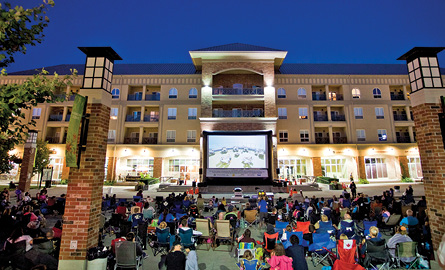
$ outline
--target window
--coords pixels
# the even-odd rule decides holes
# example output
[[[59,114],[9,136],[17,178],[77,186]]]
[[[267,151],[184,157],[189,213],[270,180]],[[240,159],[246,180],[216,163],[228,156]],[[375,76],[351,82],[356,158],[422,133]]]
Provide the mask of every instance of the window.
[[[346,178],[347,176],[347,172],[346,159],[344,158],[323,158],[321,159],[322,171],[322,175],[327,177],[340,178]]]
[[[188,111],[188,118],[189,120],[193,120],[197,119],[197,108],[189,108]]]
[[[367,179],[387,178],[387,171],[386,160],[383,158],[369,158],[365,157],[365,167],[366,175]]]
[[[300,130],[300,141],[303,142],[309,142],[309,131],[307,130]]]
[[[177,109],[175,108],[168,108],[168,120],[174,120],[176,119],[176,115]]]
[[[101,89],[108,91],[106,92],[111,92],[112,73],[113,67],[113,62],[107,58],[103,57],[94,57],[88,56],[86,61],[85,68],[83,84],[83,88]]]
[[[382,107],[376,107],[375,109],[376,119],[384,119],[384,112]]]
[[[111,92],[112,96],[112,99],[119,99],[120,94],[120,90],[118,88],[114,88],[114,90],[113,88]]]
[[[108,133],[108,142],[115,142],[116,136],[116,130],[109,130]]]
[[[38,119],[40,119],[41,113],[41,108],[34,108],[32,114],[32,118],[33,120]]]
[[[353,90],[352,88],[352,97],[355,99],[359,99],[360,97],[360,90],[358,88],[354,88]]]
[[[422,178],[423,176],[420,160],[420,158],[418,157],[408,157],[408,161],[409,173],[410,177],[414,179]]]
[[[196,142],[196,130],[187,130],[187,142]]]
[[[169,98],[172,99],[176,99],[178,94],[178,92],[176,88],[171,88],[169,91]]]
[[[278,118],[281,119],[287,119],[287,108],[278,108]]]
[[[381,90],[378,88],[374,88],[373,91],[374,98],[381,98]]]
[[[241,108],[233,108],[232,111],[232,117],[243,117],[243,112]]]
[[[353,109],[355,110],[354,111],[355,119],[363,119],[363,111],[361,107],[357,107]]]
[[[189,91],[189,98],[192,99],[197,98],[198,92],[196,88],[191,88]]]
[[[308,119],[308,108],[299,108],[299,119]]]
[[[366,139],[365,130],[363,129],[357,129],[356,131],[357,137],[357,141],[365,141]]]
[[[279,88],[277,92],[278,99],[279,98],[286,98],[286,90],[283,88]]]
[[[302,174],[303,175],[307,175],[306,170],[306,159],[279,159],[278,162],[278,166],[280,170],[280,174],[278,175],[282,176],[282,179],[293,179],[300,178]]]
[[[188,180],[194,179],[198,179],[199,177],[199,167],[200,169],[199,163],[200,163],[199,159],[169,159],[168,162],[168,175],[173,177],[176,178]]]
[[[288,142],[288,132],[286,131],[279,131],[279,142]]]
[[[111,108],[110,115],[110,119],[116,120],[118,117],[118,108]]]
[[[442,87],[442,82],[438,62],[436,57],[419,57],[408,63],[409,78],[410,80],[411,88],[413,92],[423,88],[429,88],[433,87],[438,88]]]
[[[387,138],[386,129],[378,129],[378,135],[379,141],[387,141]]]
[[[299,88],[297,91],[298,98],[301,99],[306,99],[306,89],[304,88]]]
[[[175,142],[176,132],[175,130],[167,130],[167,142]]]

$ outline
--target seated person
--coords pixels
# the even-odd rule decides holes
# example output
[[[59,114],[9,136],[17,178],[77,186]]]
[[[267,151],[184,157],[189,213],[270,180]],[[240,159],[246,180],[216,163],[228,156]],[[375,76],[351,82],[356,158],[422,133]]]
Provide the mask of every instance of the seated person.
[[[276,220],[277,222],[278,216],[277,210],[278,209],[274,208],[272,209],[272,213],[268,214],[267,221],[268,226],[269,224],[275,226]]]
[[[127,208],[125,206],[124,202],[120,202],[118,208],[117,206],[115,213],[116,211],[116,213],[121,215],[123,219],[127,219]]]
[[[173,222],[177,219],[170,213],[169,212],[169,211],[166,207],[159,217],[158,221],[158,225],[163,221],[167,222],[168,223]]]
[[[288,247],[285,251],[285,253],[288,257],[292,258],[292,262],[293,270],[307,270],[308,268],[306,260],[305,255],[304,247],[299,245],[299,240],[297,236],[293,234],[290,238],[290,241],[292,245]]]
[[[252,237],[251,239],[251,233],[250,229],[246,229],[241,237],[238,238],[238,242],[241,243],[255,243],[255,241]]]
[[[427,197],[423,196],[422,195],[421,200],[418,201],[417,206],[420,207],[427,207],[426,198]]]
[[[259,261],[255,259],[253,255],[250,250],[246,250],[243,255],[242,259],[240,261],[240,269],[251,270],[255,270],[257,269],[259,265]]]
[[[266,257],[266,262],[272,267],[269,269],[277,269],[286,270],[293,269],[292,264],[293,259],[287,256],[286,255],[285,250],[282,244],[277,244],[275,248],[272,250],[270,258]]]
[[[372,241],[378,241],[380,240],[379,235],[379,230],[377,227],[373,226],[369,228],[369,235],[368,235],[362,240],[362,244],[360,250],[360,254],[365,254],[366,250],[366,242],[367,240]]]
[[[382,222],[386,223],[388,220],[391,214],[384,205],[382,208],[381,214],[382,218]]]
[[[406,212],[407,216],[402,219],[399,224],[399,225],[404,226],[413,226],[418,225],[419,222],[417,218],[415,217],[413,217],[413,211],[410,209],[409,208]]]
[[[396,231],[395,235],[388,240],[387,244],[390,253],[393,258],[396,258],[395,250],[396,246],[398,243],[407,242],[411,242],[412,240],[407,234],[407,232],[406,227],[402,226],[398,226],[396,229]],[[404,258],[401,260],[406,261],[412,261],[412,259]]]
[[[116,232],[115,235],[116,238],[111,241],[111,249],[113,254],[115,254],[115,246],[116,242],[125,241],[126,241],[126,238],[121,236],[120,232]]]

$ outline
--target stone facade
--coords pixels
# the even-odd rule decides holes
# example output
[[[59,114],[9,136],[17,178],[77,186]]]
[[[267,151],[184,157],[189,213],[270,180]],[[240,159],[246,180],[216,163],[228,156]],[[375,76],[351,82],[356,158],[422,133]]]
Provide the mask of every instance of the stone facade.
[[[406,156],[399,156],[399,162],[402,176],[405,176],[410,177],[409,172],[408,164],[408,160]]]
[[[358,161],[357,163],[358,165],[358,177],[362,179],[366,179],[367,178],[366,175],[365,161],[364,156],[359,156],[357,157]]]
[[[163,158],[161,157],[154,157],[153,177],[156,178],[158,178],[162,176],[162,168]]]
[[[115,175],[116,169],[116,167],[117,157],[108,157],[107,175],[106,178],[107,181],[116,180],[117,180],[118,177]]]
[[[314,176],[322,176],[322,170],[321,161],[321,157],[312,157],[312,161],[313,169]]]

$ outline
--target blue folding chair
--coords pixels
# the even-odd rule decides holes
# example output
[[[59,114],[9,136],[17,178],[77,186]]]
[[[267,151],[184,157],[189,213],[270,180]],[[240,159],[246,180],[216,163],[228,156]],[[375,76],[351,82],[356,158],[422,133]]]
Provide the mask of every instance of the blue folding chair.
[[[296,235],[298,237],[299,241],[299,245],[304,247],[308,247],[309,246],[309,242],[308,241],[303,239],[303,233],[301,232],[287,232],[286,230],[286,235],[287,241],[282,242],[283,245],[285,249],[286,249],[293,244],[290,243],[290,238],[292,235]]]
[[[378,223],[377,220],[373,221],[365,221],[367,220],[363,221],[363,227],[364,225],[363,232],[363,237],[367,237],[365,236],[369,235],[369,231],[372,226],[378,227],[377,226]],[[379,233],[377,237],[377,238],[381,238],[382,236],[380,232]]]
[[[313,243],[309,247],[309,252],[311,252],[311,258],[314,268],[320,264],[325,265],[332,265],[332,260],[330,256],[330,252],[336,247],[336,242],[332,241],[329,233],[316,233],[312,235],[313,239]]]
[[[347,235],[348,239],[354,239],[358,236],[356,235],[355,222],[353,221],[349,222],[344,220],[340,222],[340,229],[337,234],[337,238],[339,238],[341,234]]]
[[[143,198],[140,196],[133,196],[133,201],[137,202],[141,200]]]
[[[181,243],[185,248],[194,246],[193,237],[193,230],[191,229],[185,230],[182,228],[180,228],[179,231],[179,235]]]
[[[170,238],[173,238],[170,236],[170,232],[168,228],[162,229],[156,228],[155,233],[157,237],[157,241],[155,241],[152,247],[152,249],[154,256],[161,253],[164,255],[168,254],[167,253],[170,248]]]
[[[316,230],[316,233],[329,233],[331,235],[335,235],[336,230],[335,229],[332,224],[332,221],[330,220],[325,222],[320,221],[319,224],[319,229]]]
[[[276,221],[274,230],[279,233],[279,237],[281,238],[283,231],[284,228],[285,230],[288,224],[289,226],[289,222],[286,222]]]

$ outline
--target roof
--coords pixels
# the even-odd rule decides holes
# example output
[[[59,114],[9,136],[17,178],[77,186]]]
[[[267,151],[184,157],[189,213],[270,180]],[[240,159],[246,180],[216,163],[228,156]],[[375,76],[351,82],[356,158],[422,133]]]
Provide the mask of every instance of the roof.
[[[282,64],[279,70],[278,74],[310,74],[343,75],[408,75],[406,64]]]
[[[260,51],[258,52],[265,51],[284,51],[282,50],[265,47],[259,46],[240,43],[232,43],[230,44],[220,45],[201,49],[193,50],[191,51]]]

